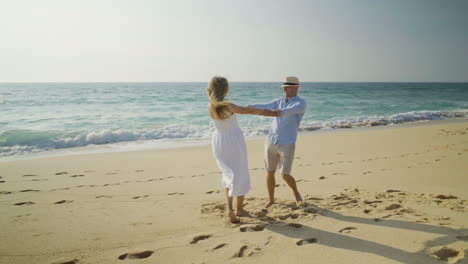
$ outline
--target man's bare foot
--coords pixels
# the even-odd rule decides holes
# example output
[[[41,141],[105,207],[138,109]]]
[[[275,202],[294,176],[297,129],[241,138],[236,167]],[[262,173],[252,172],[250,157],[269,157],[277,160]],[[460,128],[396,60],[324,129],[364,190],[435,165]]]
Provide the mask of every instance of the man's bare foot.
[[[300,194],[298,193],[296,196],[296,205],[299,206],[303,206],[304,204],[304,202]]]
[[[233,212],[235,211],[229,211],[228,215],[230,219],[231,223],[240,223],[240,219],[236,217],[235,213]]]
[[[268,208],[274,204],[274,201],[270,201],[266,204],[265,205],[265,206],[263,207]]]

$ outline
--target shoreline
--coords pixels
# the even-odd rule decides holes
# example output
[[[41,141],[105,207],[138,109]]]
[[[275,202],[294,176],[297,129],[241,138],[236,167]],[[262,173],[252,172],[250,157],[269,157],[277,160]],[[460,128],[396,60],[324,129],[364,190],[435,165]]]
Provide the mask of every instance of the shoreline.
[[[177,139],[141,141],[129,141],[110,144],[94,145],[79,147],[56,149],[40,152],[0,157],[0,163],[22,160],[29,160],[69,156],[94,154],[115,153],[135,152],[144,151],[154,151],[172,149],[181,149],[211,145],[211,138],[187,139],[183,139]],[[346,128],[338,128],[320,129],[309,131],[305,129],[298,132],[298,137],[313,134],[330,134],[360,132],[376,130],[381,130],[402,128],[406,128],[444,124],[463,123],[468,123],[468,117],[450,118],[438,120],[429,120],[410,122],[398,124],[391,124],[371,126],[366,126]],[[251,141],[264,140],[268,134],[263,135],[246,136],[246,141]]]

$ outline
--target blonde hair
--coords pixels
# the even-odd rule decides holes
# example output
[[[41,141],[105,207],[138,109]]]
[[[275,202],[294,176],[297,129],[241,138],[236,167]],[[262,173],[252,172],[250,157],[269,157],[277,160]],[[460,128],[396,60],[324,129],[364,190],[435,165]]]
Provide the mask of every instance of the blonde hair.
[[[208,99],[210,103],[208,109],[209,113],[213,118],[222,120],[231,117],[232,113],[229,108],[229,102],[225,102],[224,99],[226,95],[228,88],[228,83],[227,79],[223,77],[215,76],[210,81],[207,89],[207,93]]]

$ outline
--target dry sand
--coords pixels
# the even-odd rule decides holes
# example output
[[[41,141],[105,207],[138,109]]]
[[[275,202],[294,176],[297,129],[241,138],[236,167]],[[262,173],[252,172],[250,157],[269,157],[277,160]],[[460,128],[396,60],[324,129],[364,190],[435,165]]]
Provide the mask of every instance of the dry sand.
[[[337,133],[310,133],[301,135],[298,140],[293,175],[306,202],[305,207],[298,207],[292,202],[293,194],[277,174],[277,203],[267,210],[262,208],[267,196],[263,166],[263,140],[247,141],[253,190],[246,197],[247,216],[241,217],[243,224],[229,224],[225,215],[225,199],[218,170],[209,146],[177,149],[79,155],[4,162],[0,162],[0,263],[269,263],[468,263],[468,122],[409,127],[388,127],[384,129],[347,130]]]

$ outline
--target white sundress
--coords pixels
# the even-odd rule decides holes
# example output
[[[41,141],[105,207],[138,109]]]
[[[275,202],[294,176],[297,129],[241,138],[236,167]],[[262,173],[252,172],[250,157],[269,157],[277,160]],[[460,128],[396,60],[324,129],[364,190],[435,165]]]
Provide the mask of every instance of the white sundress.
[[[213,154],[222,173],[222,183],[224,188],[229,188],[228,196],[232,197],[245,195],[250,189],[250,178],[248,166],[247,152],[246,145],[243,133],[238,123],[236,115],[229,116],[229,118],[222,120],[212,118],[215,127],[215,131],[212,137],[212,148]]]

